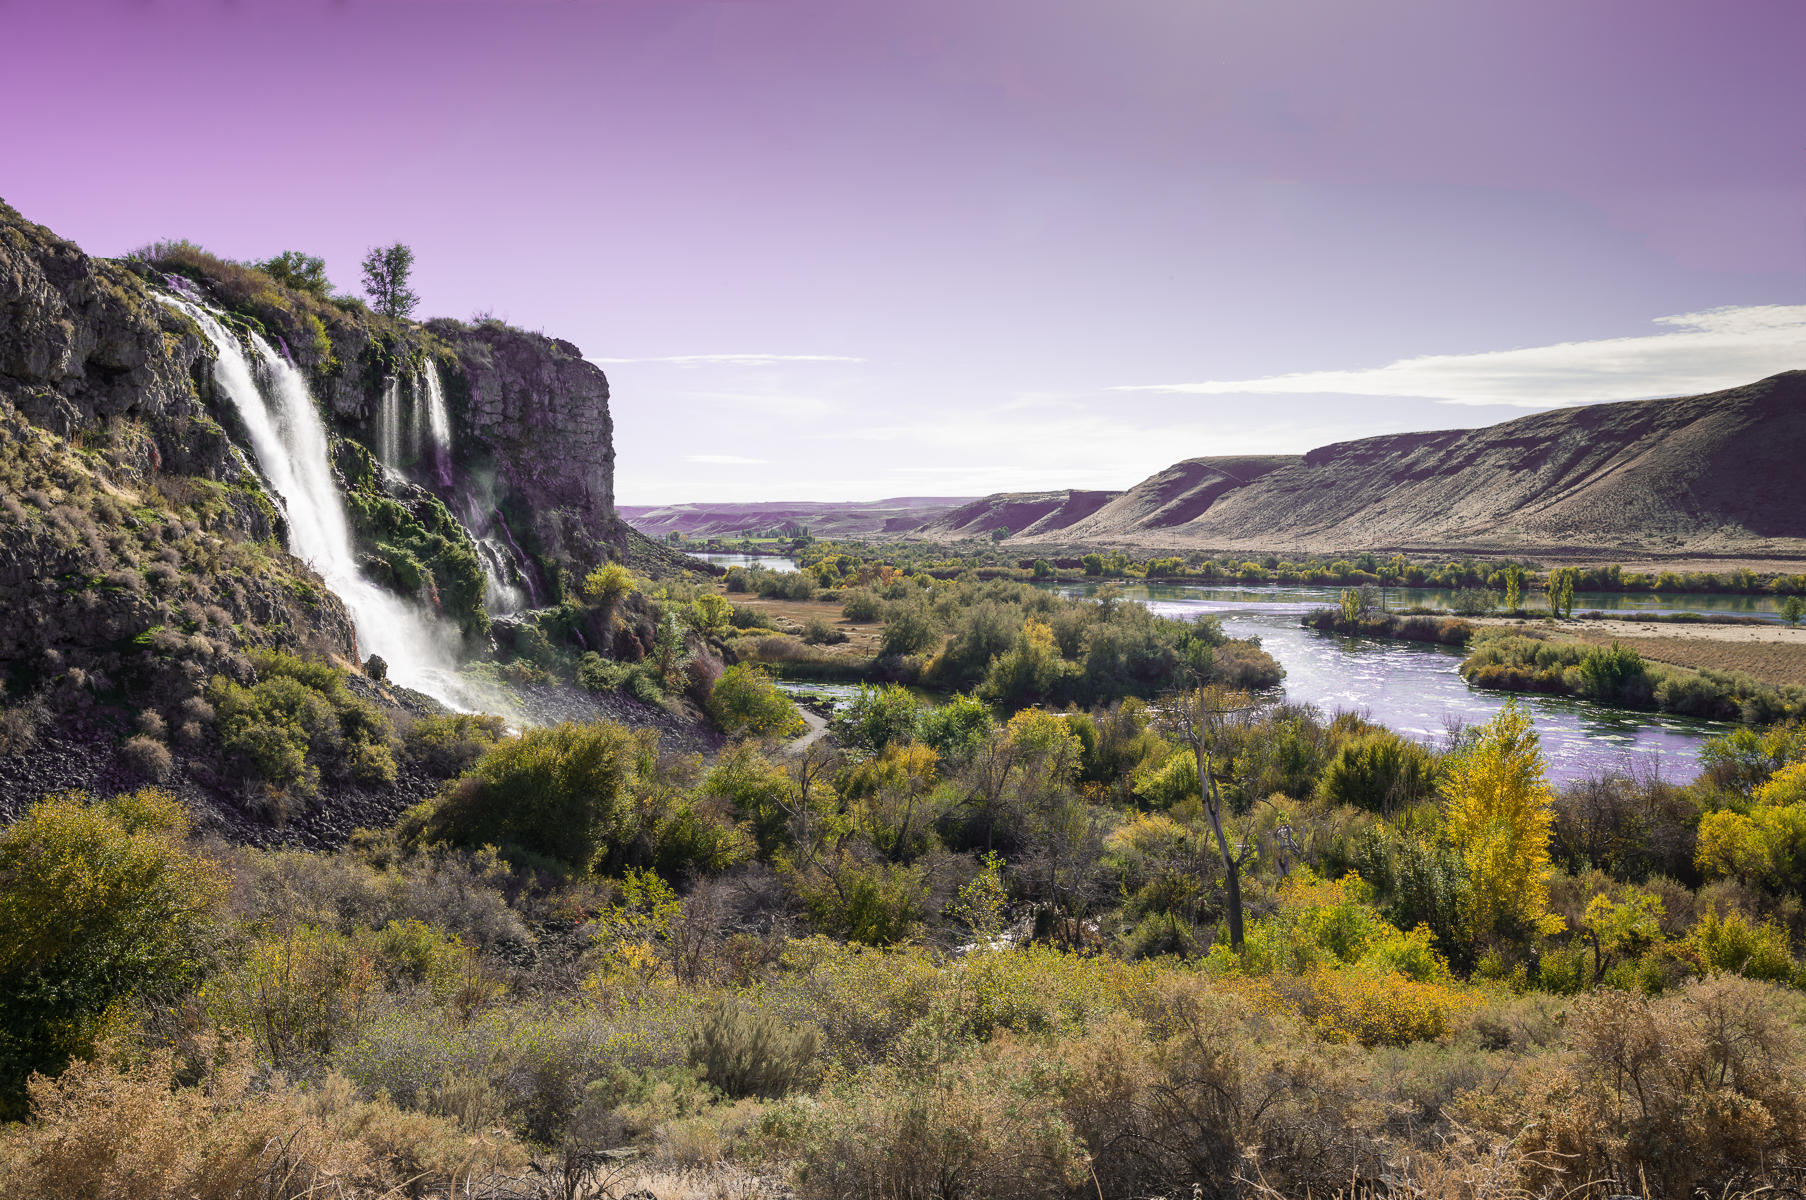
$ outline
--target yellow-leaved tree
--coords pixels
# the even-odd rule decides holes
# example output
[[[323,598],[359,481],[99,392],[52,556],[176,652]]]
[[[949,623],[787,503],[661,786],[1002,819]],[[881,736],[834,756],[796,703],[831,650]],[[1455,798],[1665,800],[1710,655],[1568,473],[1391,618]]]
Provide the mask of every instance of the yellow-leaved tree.
[[[1553,794],[1546,779],[1539,738],[1529,714],[1514,701],[1479,729],[1473,743],[1451,761],[1444,786],[1448,836],[1467,869],[1466,923],[1476,942],[1496,932],[1532,928],[1551,934],[1564,928],[1562,919],[1546,910]]]

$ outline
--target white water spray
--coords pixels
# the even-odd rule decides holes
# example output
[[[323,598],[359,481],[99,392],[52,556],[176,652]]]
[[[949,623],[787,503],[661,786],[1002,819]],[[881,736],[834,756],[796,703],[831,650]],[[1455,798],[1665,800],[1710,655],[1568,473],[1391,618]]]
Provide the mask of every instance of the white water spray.
[[[435,362],[429,357],[426,361],[424,371],[428,403],[427,412],[433,459],[438,484],[442,487],[450,487],[452,483],[451,470],[451,427],[442,385]]]
[[[485,577],[485,607],[494,616],[505,616],[521,612],[526,606],[526,593],[515,581],[518,573],[508,550],[493,536],[473,539]]]
[[[291,553],[311,564],[351,613],[361,653],[381,655],[394,682],[426,693],[457,709],[505,710],[505,702],[480,693],[458,676],[450,632],[401,598],[365,579],[358,568],[345,509],[332,474],[326,429],[301,373],[254,332],[249,339],[265,374],[270,397],[267,401],[243,344],[208,311],[188,301],[161,295],[160,300],[193,317],[217,352],[214,378],[243,420],[258,465],[286,512]]]

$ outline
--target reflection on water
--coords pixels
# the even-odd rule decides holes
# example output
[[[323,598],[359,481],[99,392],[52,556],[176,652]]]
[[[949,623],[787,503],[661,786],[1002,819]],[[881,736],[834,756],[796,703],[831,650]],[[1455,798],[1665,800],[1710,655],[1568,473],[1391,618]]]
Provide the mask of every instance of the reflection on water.
[[[780,572],[797,571],[800,565],[796,559],[787,556],[760,554],[708,552],[690,552],[688,556],[707,562],[726,566],[759,567]]]
[[[1505,694],[1471,689],[1457,672],[1462,653],[1450,648],[1321,633],[1301,626],[1301,614],[1331,602],[1339,590],[1319,588],[1217,588],[1155,585],[1123,587],[1123,598],[1143,603],[1160,615],[1191,619],[1206,614],[1217,616],[1231,637],[1256,637],[1287,671],[1284,688],[1289,701],[1313,703],[1328,713],[1339,709],[1359,711],[1375,722],[1428,742],[1440,741],[1451,724],[1484,722],[1504,705]],[[1678,782],[1689,780],[1699,772],[1696,757],[1700,743],[1729,726],[1656,714],[1629,713],[1562,698],[1526,696],[1520,698],[1534,715],[1553,781],[1566,781],[1600,771],[1632,768]],[[1060,589],[1067,595],[1091,595],[1096,585]]]

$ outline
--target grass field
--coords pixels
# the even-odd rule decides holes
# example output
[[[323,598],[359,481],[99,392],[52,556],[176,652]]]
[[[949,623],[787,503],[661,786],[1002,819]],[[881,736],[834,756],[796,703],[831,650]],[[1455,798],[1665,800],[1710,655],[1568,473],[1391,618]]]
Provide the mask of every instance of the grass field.
[[[1646,659],[1694,669],[1706,669],[1741,673],[1770,684],[1806,686],[1806,642],[1736,641],[1674,637],[1644,638],[1622,636],[1615,638],[1586,634],[1580,640],[1602,644],[1616,640],[1633,649]]]

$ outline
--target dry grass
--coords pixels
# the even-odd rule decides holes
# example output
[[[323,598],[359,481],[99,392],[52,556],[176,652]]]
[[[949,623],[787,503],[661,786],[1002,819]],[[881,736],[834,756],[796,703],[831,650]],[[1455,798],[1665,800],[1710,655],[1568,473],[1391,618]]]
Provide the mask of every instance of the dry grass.
[[[1598,635],[1582,635],[1579,640],[1599,644],[1608,644],[1615,640],[1633,649],[1645,659],[1698,670],[1704,669],[1741,673],[1770,684],[1806,686],[1806,642],[1734,641],[1707,638],[1663,637],[1609,637]]]
[[[882,622],[859,623],[848,620],[841,615],[842,601],[806,601],[771,599],[736,594],[728,596],[736,607],[748,608],[764,615],[772,627],[789,634],[800,635],[807,623],[815,619],[823,620],[848,635],[849,640],[836,646],[812,648],[819,653],[824,652],[836,657],[870,658],[878,653]]]

